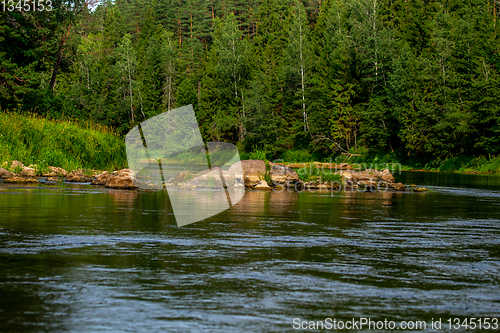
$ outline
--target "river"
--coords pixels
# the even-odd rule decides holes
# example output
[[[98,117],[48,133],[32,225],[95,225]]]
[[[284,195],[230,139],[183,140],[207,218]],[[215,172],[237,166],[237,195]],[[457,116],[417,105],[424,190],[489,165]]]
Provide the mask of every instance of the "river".
[[[324,321],[328,318],[344,321],[362,318],[394,321],[398,326],[404,321],[425,321],[427,325],[423,331],[435,332],[429,325],[440,318],[443,323],[442,332],[465,331],[464,327],[453,330],[444,325],[448,319],[474,317],[500,317],[500,177],[496,176],[403,172],[395,179],[406,184],[423,185],[431,190],[425,193],[397,192],[247,192],[242,200],[232,208],[209,219],[180,228],[176,226],[165,192],[146,192],[110,190],[83,185],[60,184],[25,186],[0,184],[0,332],[293,332],[294,322]]]

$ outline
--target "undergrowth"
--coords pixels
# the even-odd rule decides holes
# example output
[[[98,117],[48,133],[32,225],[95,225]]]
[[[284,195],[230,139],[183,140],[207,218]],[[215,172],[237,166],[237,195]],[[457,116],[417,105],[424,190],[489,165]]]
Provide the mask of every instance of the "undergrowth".
[[[0,115],[0,162],[17,160],[26,165],[36,164],[39,170],[46,170],[48,166],[54,166],[61,167],[67,170],[83,169],[91,169],[112,170],[126,167],[126,158],[124,140],[115,132],[109,128],[87,122],[79,122],[68,120],[52,120],[31,114],[21,114],[2,111]]]

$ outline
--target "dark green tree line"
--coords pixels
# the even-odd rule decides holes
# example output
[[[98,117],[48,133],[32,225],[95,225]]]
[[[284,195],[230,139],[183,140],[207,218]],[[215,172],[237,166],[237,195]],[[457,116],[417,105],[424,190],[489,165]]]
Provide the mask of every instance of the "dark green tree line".
[[[124,134],[136,123],[165,111],[187,104],[193,104],[205,139],[235,142],[246,151],[258,149],[277,157],[287,150],[304,149],[324,155],[362,150],[393,152],[411,158],[432,159],[463,155],[500,154],[499,72],[500,66],[498,21],[499,5],[496,1],[481,0],[459,1],[435,0],[222,0],[162,0],[155,2],[140,0],[103,1],[98,5],[73,0],[59,3],[55,11],[23,12],[0,12],[0,107],[13,111],[32,111],[53,117],[70,117],[86,119],[114,127]]]

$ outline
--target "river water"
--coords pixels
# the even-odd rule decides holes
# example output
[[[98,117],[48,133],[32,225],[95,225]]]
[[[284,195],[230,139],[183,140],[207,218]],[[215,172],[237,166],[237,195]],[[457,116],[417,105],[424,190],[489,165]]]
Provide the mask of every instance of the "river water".
[[[402,321],[426,321],[428,332],[465,331],[464,326],[451,331],[444,323],[449,319],[472,317],[500,317],[500,177],[490,176],[405,172],[395,178],[406,184],[424,185],[432,191],[424,193],[366,192],[250,192],[234,207],[209,219],[180,228],[176,225],[165,193],[108,190],[87,185],[47,184],[32,186],[0,185],[0,332],[263,332],[294,331],[294,321],[323,321],[327,318],[346,321],[363,317],[374,321],[387,319],[400,325]],[[442,330],[430,330],[430,323],[440,318],[443,323]]]

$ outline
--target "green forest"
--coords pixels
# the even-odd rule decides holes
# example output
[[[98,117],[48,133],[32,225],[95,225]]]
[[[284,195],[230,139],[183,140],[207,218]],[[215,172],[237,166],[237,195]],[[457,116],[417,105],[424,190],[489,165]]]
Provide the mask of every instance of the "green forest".
[[[0,13],[0,108],[11,113],[28,113],[55,119],[78,119],[109,127],[124,135],[136,124],[165,111],[189,104],[193,105],[205,140],[235,142],[242,152],[260,154],[269,158],[290,157],[319,159],[344,153],[388,154],[401,161],[432,161],[461,157],[498,156],[500,152],[500,6],[497,0],[229,0],[119,0],[99,2],[76,0],[53,1],[53,11],[4,11]]]

